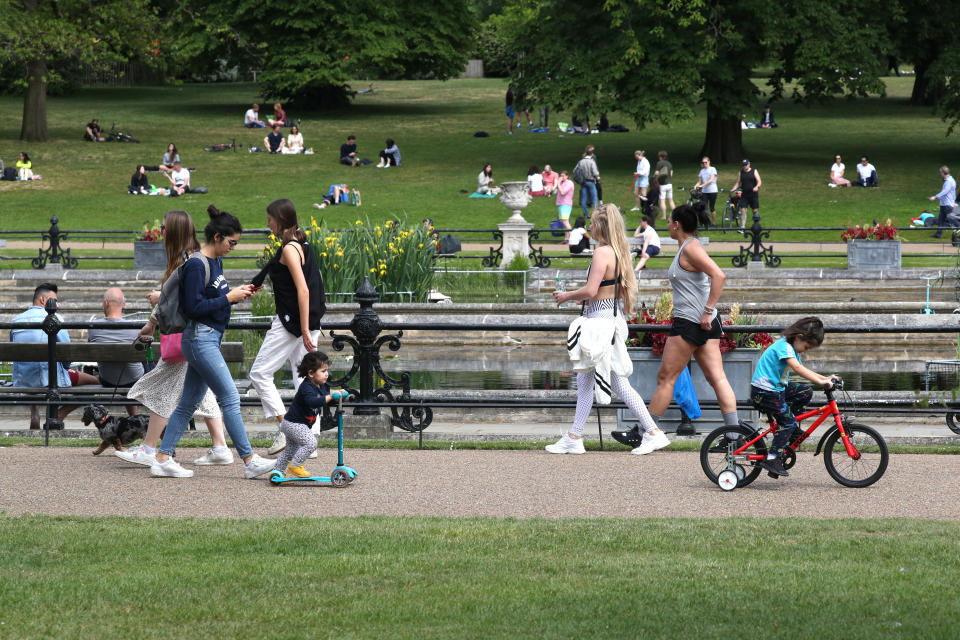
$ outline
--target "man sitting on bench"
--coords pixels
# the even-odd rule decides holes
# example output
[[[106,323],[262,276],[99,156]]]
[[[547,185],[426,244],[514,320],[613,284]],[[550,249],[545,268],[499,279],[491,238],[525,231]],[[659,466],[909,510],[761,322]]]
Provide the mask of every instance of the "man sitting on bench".
[[[111,389],[121,388],[128,389],[144,374],[143,364],[138,362],[98,362],[100,384]],[[122,329],[92,328],[88,331],[88,343],[117,344],[131,344],[139,337],[140,330],[136,328]],[[123,320],[123,311],[125,307],[125,299],[123,291],[115,287],[106,290],[103,303],[104,313],[103,321],[116,322]],[[124,406],[129,416],[137,415],[137,404]]]
[[[44,362],[13,362],[12,379],[14,387],[46,387],[48,383],[48,363]],[[57,284],[43,283],[36,288],[33,295],[33,304],[26,311],[14,317],[13,322],[36,323],[41,322],[47,318],[45,306],[48,299],[58,300]],[[93,376],[71,369],[67,369],[62,363],[57,362],[57,379],[59,388],[81,385],[99,384],[99,380]],[[41,328],[34,329],[11,329],[10,334],[10,342],[22,342],[47,343],[47,337]],[[30,429],[40,429],[39,405],[31,405]],[[69,335],[65,329],[61,329],[56,336],[57,342],[70,342]],[[77,407],[60,406],[59,419],[63,420],[69,412]]]

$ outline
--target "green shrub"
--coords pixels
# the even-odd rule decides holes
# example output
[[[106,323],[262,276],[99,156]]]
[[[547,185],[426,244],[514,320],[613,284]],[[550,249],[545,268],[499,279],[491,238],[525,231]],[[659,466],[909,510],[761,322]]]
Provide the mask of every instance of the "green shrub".
[[[517,252],[511,260],[509,264],[505,267],[505,271],[512,272],[529,271],[530,267],[530,263],[527,257],[523,254]],[[519,287],[523,285],[524,279],[522,275],[518,273],[506,273],[505,278],[506,284],[511,287]]]

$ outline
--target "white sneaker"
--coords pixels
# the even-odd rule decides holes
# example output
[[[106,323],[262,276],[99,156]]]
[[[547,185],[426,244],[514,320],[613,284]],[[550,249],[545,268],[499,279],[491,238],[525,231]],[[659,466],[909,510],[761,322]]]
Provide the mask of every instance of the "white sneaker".
[[[146,466],[152,466],[156,458],[155,454],[151,454],[146,452],[141,444],[123,451],[114,451],[115,456],[125,461]]]
[[[149,469],[152,476],[161,477],[167,477],[188,478],[194,475],[194,471],[185,469],[172,458],[169,458],[161,462],[155,460]]]
[[[206,454],[198,459],[194,460],[193,464],[202,466],[207,465],[228,465],[233,463],[233,456],[229,449],[218,451],[211,447]]]
[[[836,188],[838,186],[834,183],[828,183],[828,187],[832,188]]]
[[[640,211],[640,208],[638,207],[634,207],[629,210],[632,212]]]
[[[656,435],[651,435],[649,432],[644,434],[641,444],[630,452],[635,455],[645,455],[666,447],[671,444],[668,438],[661,430]]]
[[[318,457],[318,451],[319,450],[315,449],[308,455],[308,459],[314,459]]]
[[[284,432],[278,431],[275,437],[273,442],[268,449],[267,452],[268,455],[274,455],[285,449],[286,443]]]
[[[578,439],[572,438],[566,432],[556,444],[548,445],[544,448],[548,452],[556,454],[583,454],[585,451],[582,438]]]
[[[275,461],[265,459],[256,454],[254,454],[249,461],[244,464],[244,476],[248,479],[252,479],[269,472],[275,467]]]

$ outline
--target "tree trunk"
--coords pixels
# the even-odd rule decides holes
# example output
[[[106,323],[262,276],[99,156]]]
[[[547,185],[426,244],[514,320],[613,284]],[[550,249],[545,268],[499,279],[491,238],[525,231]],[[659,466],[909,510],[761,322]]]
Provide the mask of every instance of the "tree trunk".
[[[47,84],[46,80],[47,70],[45,59],[28,61],[26,65],[27,77],[27,88],[25,93],[20,140],[30,142],[44,142],[47,138],[47,126],[46,103]]]
[[[738,163],[743,157],[742,141],[741,118],[715,115],[719,111],[708,104],[705,140],[700,152],[700,156],[709,156],[713,164],[730,163]]]
[[[916,63],[915,68],[915,80],[910,101],[910,104],[914,106],[935,106],[939,101],[943,94],[943,83],[942,79],[931,78],[929,71],[932,61],[924,60]]]

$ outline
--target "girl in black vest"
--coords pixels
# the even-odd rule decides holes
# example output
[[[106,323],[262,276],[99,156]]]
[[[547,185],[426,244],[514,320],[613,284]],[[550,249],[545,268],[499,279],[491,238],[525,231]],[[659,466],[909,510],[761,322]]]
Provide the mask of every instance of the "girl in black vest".
[[[316,350],[320,334],[320,320],[324,310],[321,278],[314,254],[303,231],[299,228],[295,207],[289,199],[279,199],[267,206],[267,224],[273,234],[282,241],[276,254],[252,282],[256,286],[261,286],[267,274],[271,278],[277,315],[266,335],[250,372],[250,379],[259,396],[267,418],[275,418],[279,424],[286,412],[283,402],[274,383],[274,375],[285,363],[289,363],[298,387],[302,380],[296,376],[297,366],[305,354]],[[274,441],[268,451],[271,456],[285,447],[285,437],[278,431]]]

